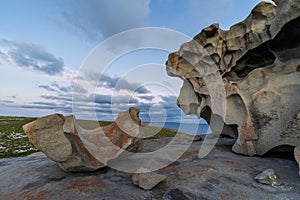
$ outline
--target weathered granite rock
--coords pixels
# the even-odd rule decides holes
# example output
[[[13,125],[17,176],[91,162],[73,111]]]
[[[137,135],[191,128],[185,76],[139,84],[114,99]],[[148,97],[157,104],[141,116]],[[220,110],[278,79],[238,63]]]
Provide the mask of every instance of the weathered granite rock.
[[[146,169],[141,169],[141,172],[135,173],[132,177],[132,182],[136,185],[137,185],[141,188],[145,190],[149,190],[153,189],[156,185],[160,183],[164,180],[166,179],[166,177],[165,175],[161,175],[154,172],[150,172]]]
[[[70,199],[74,200],[89,199],[121,199],[125,200],[158,199],[170,200],[177,199],[187,199],[191,200],[200,199],[212,199],[216,200],[233,199],[265,199],[280,200],[284,199],[295,200],[299,200],[300,190],[300,176],[294,176],[298,171],[298,166],[294,160],[285,158],[265,157],[246,157],[233,153],[230,148],[234,141],[231,139],[221,138],[218,143],[205,159],[198,159],[198,152],[202,142],[194,142],[182,158],[170,165],[157,171],[157,173],[167,176],[167,179],[149,191],[142,190],[132,183],[131,178],[133,174],[115,170],[111,168],[104,168],[94,172],[84,173],[68,173],[64,172],[58,167],[56,163],[48,158],[41,152],[36,153],[26,157],[6,159],[0,159],[0,199],[7,200],[13,199],[15,200],[34,199],[53,200]],[[285,184],[275,187],[258,183],[253,179],[257,174],[268,168],[272,168],[278,175]],[[169,143],[171,139],[165,138],[159,139],[145,140],[142,152],[151,152],[159,146],[163,147]]]
[[[59,167],[65,171],[77,172],[80,171],[93,171],[106,166],[107,161],[114,159],[121,155],[125,150],[127,151],[134,152],[138,150],[142,141],[139,137],[140,131],[140,120],[138,116],[139,110],[135,108],[130,108],[129,110],[118,114],[119,115],[115,122],[107,126],[96,128],[92,130],[86,130],[80,127],[74,116],[69,116],[65,117],[59,114],[50,115],[36,120],[23,126],[23,128],[29,139],[35,147],[45,153],[49,158],[58,163]]]
[[[290,0],[288,1],[276,1],[279,5],[269,2],[260,2],[245,20],[233,26],[227,31],[221,30],[218,24],[214,24],[204,29],[191,41],[182,45],[179,51],[170,54],[166,64],[168,75],[181,77],[184,81],[178,101],[179,107],[187,114],[194,114],[207,120],[214,132],[214,123],[224,123],[222,134],[230,136],[237,139],[232,148],[234,152],[251,156],[256,154],[262,155],[271,150],[284,147],[300,146],[300,53],[300,0]],[[224,115],[213,112],[214,108],[226,108]],[[215,115],[219,115],[212,120]]]
[[[295,148],[294,151],[294,155],[295,159],[297,162],[299,166],[299,176],[300,174],[300,146],[299,146]]]
[[[275,173],[273,169],[267,169],[265,170],[261,173],[256,176],[255,179],[260,183],[273,186],[277,186],[282,185],[282,181],[280,179]]]

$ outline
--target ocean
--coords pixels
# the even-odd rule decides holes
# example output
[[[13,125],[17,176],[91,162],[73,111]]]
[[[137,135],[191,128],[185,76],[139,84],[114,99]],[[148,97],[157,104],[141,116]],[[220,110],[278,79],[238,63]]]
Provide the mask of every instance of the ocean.
[[[163,123],[159,122],[152,122],[147,125],[151,126],[168,128],[176,130],[192,135],[200,135],[207,134],[211,133],[211,130],[208,124],[198,124],[186,123],[168,122]]]

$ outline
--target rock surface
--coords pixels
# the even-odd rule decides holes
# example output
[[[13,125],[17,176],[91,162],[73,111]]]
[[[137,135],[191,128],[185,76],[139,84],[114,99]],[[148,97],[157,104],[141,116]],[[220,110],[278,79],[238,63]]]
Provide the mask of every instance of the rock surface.
[[[141,188],[145,190],[149,190],[153,189],[156,185],[160,183],[164,180],[166,179],[166,177],[165,175],[161,175],[154,172],[140,172],[142,173],[137,173],[132,176],[132,180],[133,184],[137,185]],[[142,171],[149,171],[146,169],[142,169]]]
[[[74,116],[69,116],[65,117],[59,114],[55,114],[40,118],[30,123],[23,126],[23,128],[29,139],[35,147],[45,153],[49,158],[58,163],[59,167],[65,171],[75,172],[88,171],[93,171],[105,167],[108,161],[116,158],[121,155],[124,151],[136,152],[140,147],[142,140],[138,137],[140,133],[140,120],[138,116],[139,110],[135,108],[130,108],[129,110],[118,114],[119,115],[115,122],[109,125],[102,127],[96,122],[98,127],[92,130],[86,130],[80,127]]]
[[[235,154],[230,150],[234,140],[222,138],[206,158],[202,159],[198,159],[198,152],[202,142],[194,142],[191,146],[181,157],[181,158],[170,165],[157,171],[157,173],[167,176],[166,180],[156,186],[153,190],[149,191],[142,190],[132,183],[131,178],[132,174],[118,171],[110,168],[103,168],[96,172],[76,173],[67,173],[62,171],[55,162],[46,157],[43,153],[37,153],[22,158],[0,159],[0,199],[41,199],[45,200],[76,199],[128,199],[132,200],[149,199],[212,199],[216,200],[221,199],[265,199],[280,200],[285,199],[294,200],[298,200],[300,195],[300,176],[294,176],[298,171],[297,163],[293,159],[269,157],[248,157]],[[285,185],[275,187],[261,184],[256,182],[254,178],[259,173],[268,168],[274,169]],[[151,140],[145,140],[143,152],[147,152],[151,151],[159,146],[164,146],[171,141],[167,138]]]
[[[182,45],[178,52],[171,53],[166,64],[168,75],[181,77],[184,81],[178,101],[179,107],[187,114],[195,114],[204,118],[209,122],[213,131],[218,131],[215,124],[225,123],[222,134],[237,138],[232,148],[235,153],[250,155],[262,155],[271,150],[276,150],[282,147],[290,147],[289,150],[300,145],[300,56],[300,0],[291,0],[287,1],[276,1],[277,5],[270,2],[260,2],[245,20],[233,26],[227,31],[221,30],[218,24],[214,24],[204,29],[191,41]]]
[[[299,176],[300,174],[300,146],[299,146],[295,148],[294,151],[294,156],[297,162],[298,162],[299,168]]]
[[[265,184],[273,186],[278,186],[282,185],[282,181],[280,179],[275,173],[273,169],[267,169],[262,172],[263,173],[258,174],[255,178],[259,183]]]

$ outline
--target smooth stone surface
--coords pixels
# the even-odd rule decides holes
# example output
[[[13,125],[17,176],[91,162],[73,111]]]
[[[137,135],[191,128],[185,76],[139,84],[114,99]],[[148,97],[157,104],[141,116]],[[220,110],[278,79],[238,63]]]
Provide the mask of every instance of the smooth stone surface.
[[[37,153],[22,158],[0,159],[0,199],[14,199],[18,200],[29,199],[57,200],[64,199],[103,199],[107,200],[112,199],[138,200],[143,199],[152,199],[156,200],[165,199],[176,199],[176,197],[182,197],[182,199],[212,199],[216,200],[220,199],[265,199],[280,200],[285,199],[294,200],[298,200],[300,195],[300,176],[295,176],[298,172],[298,166],[295,160],[285,158],[263,157],[250,157],[234,154],[231,150],[231,146],[235,140],[224,139],[220,139],[217,145],[209,155],[203,159],[198,159],[198,152],[202,142],[194,142],[191,146],[181,157],[181,158],[170,165],[156,172],[167,177],[166,180],[159,184],[150,191],[143,190],[134,185],[131,180],[132,174],[118,171],[110,168],[105,168],[95,172],[77,173],[65,173],[58,167],[56,163],[48,158],[42,153]],[[274,169],[285,185],[274,187],[257,183],[254,177],[262,171],[269,168]],[[163,139],[145,140],[143,152],[148,152],[164,146],[169,143],[170,138],[161,138]]]
[[[146,169],[142,169],[143,172],[139,172],[137,173],[132,176],[132,180],[133,184],[137,185],[141,188],[145,190],[150,190],[154,188],[157,185],[166,179],[166,177],[165,175],[161,175],[154,172],[145,172],[145,171],[149,171]],[[143,173],[144,171],[145,173]]]
[[[72,152],[72,147],[70,141],[65,137],[63,127],[65,120],[63,116],[59,114],[54,114],[52,115],[46,116],[38,119],[23,126],[23,130],[24,129],[29,139],[34,145],[38,149],[44,152],[51,159],[58,162],[63,162],[67,160],[71,156]]]

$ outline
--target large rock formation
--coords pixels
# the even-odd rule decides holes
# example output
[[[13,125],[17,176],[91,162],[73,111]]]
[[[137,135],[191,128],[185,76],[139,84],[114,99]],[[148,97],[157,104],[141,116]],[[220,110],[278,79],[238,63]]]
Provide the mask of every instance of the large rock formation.
[[[284,147],[300,146],[300,140],[300,18],[300,0],[288,0],[288,1],[262,2],[257,5],[245,20],[233,26],[227,31],[220,29],[219,24],[214,24],[204,29],[188,43],[183,44],[178,52],[171,53],[166,64],[168,75],[181,77],[184,81],[178,101],[178,105],[187,114],[195,114],[204,118],[212,125],[211,117],[217,114],[214,119],[225,123],[222,133],[238,139],[233,146],[233,152],[249,155],[262,155],[271,150],[278,150]],[[223,116],[218,113],[213,112],[213,107],[220,103],[219,108],[223,106],[226,110]]]
[[[30,123],[23,126],[23,128],[29,139],[35,147],[45,153],[49,158],[58,163],[59,167],[65,171],[77,172],[80,171],[93,171],[106,166],[107,162],[120,156],[125,150],[127,151],[134,152],[138,150],[142,141],[139,137],[140,131],[140,120],[138,116],[139,110],[135,108],[130,108],[128,111],[120,113],[115,122],[109,125],[102,127],[96,122],[99,127],[92,130],[86,130],[80,127],[73,115],[65,117],[59,114],[55,114],[40,118]]]

